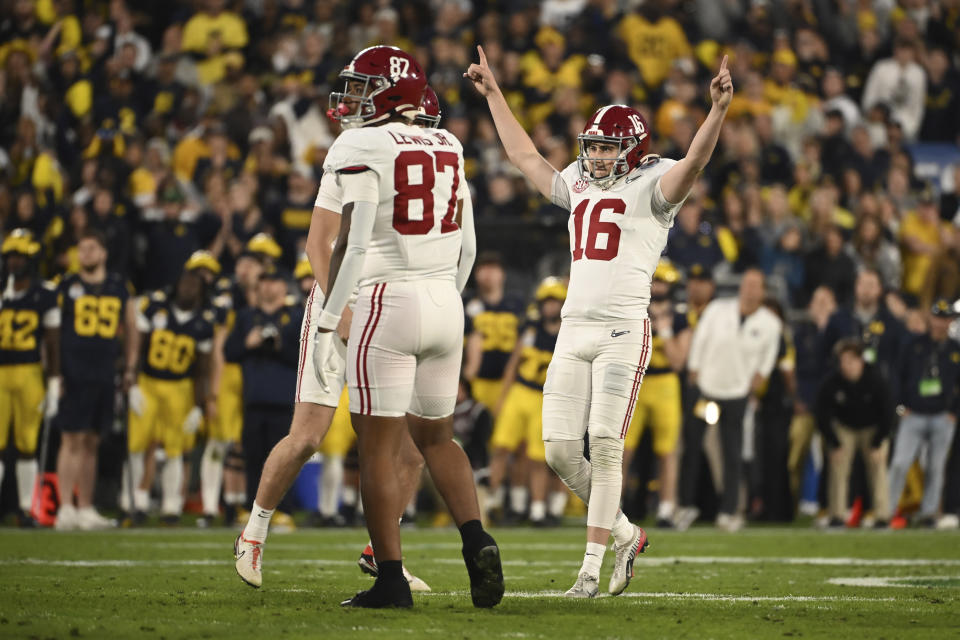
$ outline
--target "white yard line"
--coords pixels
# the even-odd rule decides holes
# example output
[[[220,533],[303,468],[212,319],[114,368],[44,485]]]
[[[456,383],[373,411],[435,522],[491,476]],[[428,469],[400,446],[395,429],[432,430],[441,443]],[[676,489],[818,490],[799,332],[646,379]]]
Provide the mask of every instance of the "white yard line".
[[[912,581],[937,581],[960,580],[960,576],[889,576],[885,577],[877,576],[872,577],[841,577],[829,578],[826,582],[832,585],[859,587],[896,587],[919,588],[919,585],[909,583]]]
[[[637,558],[635,566],[641,570],[644,566],[658,567],[682,564],[715,565],[745,565],[770,564],[824,566],[960,566],[960,560],[956,559],[859,558],[843,557],[832,558],[826,557],[745,557],[699,556],[646,557]],[[503,566],[579,566],[581,562],[570,560],[533,560],[503,560]],[[417,562],[445,564],[462,564],[462,560],[451,558],[433,558],[431,559],[418,559]]]
[[[625,592],[616,598],[693,600],[727,602],[809,602],[813,603],[828,602],[887,602],[897,600],[892,597],[882,597],[874,598],[851,596],[746,596],[711,593],[683,592]],[[565,594],[561,591],[546,590],[544,591],[506,591],[505,598],[533,599],[542,598],[562,598]],[[453,591],[451,592],[435,592],[420,594],[426,596],[465,596],[469,594],[465,591]],[[602,592],[598,598],[614,597]]]
[[[702,565],[748,565],[771,564],[806,566],[853,566],[872,567],[909,566],[960,566],[960,559],[938,559],[822,557],[752,557],[698,556],[670,556],[666,557],[643,557],[638,559],[636,568],[669,566],[681,564]],[[109,566],[122,567],[145,566],[212,566],[230,563],[230,558],[222,559],[137,560],[116,559],[76,560],[37,558],[13,558],[0,560],[0,566],[18,564],[75,567],[104,567]],[[327,559],[314,557],[298,559],[286,558],[271,558],[265,564],[285,566],[295,565],[338,566],[351,566],[357,563],[352,559]],[[505,559],[503,565],[509,567],[554,567],[579,566],[579,562],[572,560],[537,560]],[[433,558],[416,558],[418,564],[440,564],[461,565],[463,561],[458,558]],[[310,549],[315,552],[321,549]]]

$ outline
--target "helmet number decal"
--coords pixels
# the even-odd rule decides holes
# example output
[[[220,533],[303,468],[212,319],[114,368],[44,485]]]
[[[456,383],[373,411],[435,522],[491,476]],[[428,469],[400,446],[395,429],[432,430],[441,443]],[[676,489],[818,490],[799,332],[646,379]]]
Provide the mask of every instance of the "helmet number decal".
[[[646,137],[646,132],[643,121],[638,114],[629,114],[628,117],[632,124],[636,133],[637,138],[641,140]]]
[[[395,82],[401,78],[407,78],[409,70],[410,64],[409,60],[401,57],[393,56],[389,58],[389,72],[391,77]]]
[[[621,230],[616,222],[601,221],[600,217],[605,212],[623,215],[626,211],[626,204],[622,199],[605,198],[596,202],[591,210],[586,237],[585,247],[581,246],[583,242],[583,235],[584,217],[590,201],[586,199],[582,201],[571,214],[573,220],[572,247],[572,258],[575,262],[585,257],[589,260],[606,261],[611,260],[618,256]],[[599,246],[601,234],[603,238],[603,247]]]

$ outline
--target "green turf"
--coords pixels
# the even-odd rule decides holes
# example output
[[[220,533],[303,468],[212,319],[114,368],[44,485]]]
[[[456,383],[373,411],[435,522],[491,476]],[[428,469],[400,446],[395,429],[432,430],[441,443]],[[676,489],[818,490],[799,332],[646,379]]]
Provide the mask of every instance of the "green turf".
[[[505,561],[507,596],[495,610],[475,610],[470,603],[456,533],[452,530],[404,530],[406,565],[433,587],[433,595],[416,595],[413,611],[343,610],[337,603],[371,584],[354,563],[367,535],[361,530],[314,530],[271,536],[265,551],[264,587],[257,591],[239,582],[231,559],[233,533],[227,530],[156,529],[67,534],[0,529],[0,638],[336,638],[359,637],[408,638],[742,638],[751,637],[960,638],[960,534],[928,531],[825,533],[802,529],[754,528],[732,536],[704,528],[682,533],[651,532],[651,548],[638,561],[636,577],[623,597],[571,602],[558,596],[573,583],[582,554],[582,529],[573,527],[548,531],[525,529],[495,530]],[[855,578],[895,586],[844,586],[841,581]],[[609,577],[612,554],[608,552],[601,577],[602,592]]]

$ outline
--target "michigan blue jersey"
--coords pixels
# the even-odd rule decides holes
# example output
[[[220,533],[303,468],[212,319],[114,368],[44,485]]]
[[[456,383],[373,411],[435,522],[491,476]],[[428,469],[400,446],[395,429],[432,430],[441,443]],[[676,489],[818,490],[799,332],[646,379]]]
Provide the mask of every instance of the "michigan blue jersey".
[[[57,301],[56,285],[47,282],[35,281],[23,294],[15,297],[5,295],[0,303],[0,365],[41,363],[41,347],[45,326],[45,318],[52,312],[56,313]]]
[[[521,338],[523,345],[517,371],[517,381],[526,386],[542,391],[546,378],[547,369],[552,359],[557,340],[558,334],[547,331],[542,321],[528,323],[524,328]]]
[[[138,323],[145,336],[142,357],[142,372],[152,377],[169,380],[177,380],[191,377],[199,354],[211,352],[216,313],[209,308],[187,314],[174,309],[174,305],[160,292],[142,301],[138,315]]]
[[[131,287],[117,274],[109,272],[103,282],[96,284],[87,284],[76,274],[66,277],[58,287],[58,300],[62,313],[61,332],[61,368],[64,376],[69,379],[94,379],[102,381],[113,378],[120,349],[125,305],[131,293]]]
[[[465,305],[466,322],[465,327],[465,336],[475,331],[480,333],[483,338],[483,353],[480,367],[477,377],[482,379],[493,380],[501,379],[509,359],[516,345],[520,324],[526,312],[524,304],[519,298],[506,296],[497,304],[491,306],[478,297],[471,300]]]

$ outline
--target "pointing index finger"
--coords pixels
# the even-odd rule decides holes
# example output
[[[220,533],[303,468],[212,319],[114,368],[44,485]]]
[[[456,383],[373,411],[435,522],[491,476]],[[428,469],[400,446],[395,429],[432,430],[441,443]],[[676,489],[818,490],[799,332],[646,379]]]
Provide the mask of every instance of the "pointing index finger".
[[[484,52],[482,46],[478,45],[477,47],[479,55],[479,59],[482,66],[487,66],[487,60]]]
[[[725,54],[721,62],[720,68],[719,71],[722,72],[726,70],[727,69],[728,55]]]

